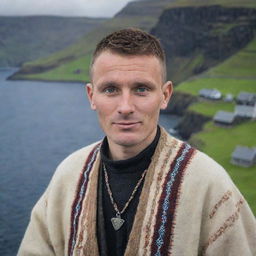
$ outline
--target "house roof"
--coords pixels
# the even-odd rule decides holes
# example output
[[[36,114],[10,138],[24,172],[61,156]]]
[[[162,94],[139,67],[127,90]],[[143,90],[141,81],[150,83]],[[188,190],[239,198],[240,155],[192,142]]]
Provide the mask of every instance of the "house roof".
[[[232,154],[232,158],[240,159],[241,160],[252,161],[254,158],[256,154],[256,152],[254,148],[251,148],[243,146],[236,146],[236,147]]]
[[[230,112],[222,111],[218,111],[215,115],[213,119],[214,121],[219,122],[230,124],[234,121],[235,115],[234,113]]]
[[[256,94],[252,93],[244,92],[240,92],[238,96],[237,95],[237,100],[244,102],[256,102]]]
[[[256,115],[256,106],[239,105],[238,105],[236,105],[235,110],[235,114],[236,116],[240,116],[255,117]]]
[[[234,97],[233,96],[233,95],[229,93],[227,94],[226,95],[225,100],[228,101],[232,101]]]
[[[199,91],[199,95],[205,97],[211,98],[213,99],[217,99],[221,98],[221,92],[216,89],[202,89]]]

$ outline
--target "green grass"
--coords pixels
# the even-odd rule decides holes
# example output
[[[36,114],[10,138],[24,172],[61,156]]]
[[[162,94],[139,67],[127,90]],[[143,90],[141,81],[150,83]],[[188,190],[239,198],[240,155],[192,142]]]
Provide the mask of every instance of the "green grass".
[[[245,91],[255,93],[256,91],[256,38],[243,49],[219,65],[210,69],[210,70],[199,76],[181,83],[176,89],[178,91],[189,93],[193,95],[198,95],[199,90],[203,88],[215,88],[219,90],[224,94],[231,93],[236,96],[240,91]]]
[[[22,68],[27,68],[31,66],[58,66],[51,71],[45,72],[41,74],[28,75],[24,74],[20,75],[24,79],[36,79],[49,80],[51,79],[58,80],[62,70],[67,70],[67,73],[62,75],[62,80],[79,80],[84,77],[77,77],[72,74],[72,69],[74,64],[72,60],[68,68],[69,62],[65,58],[71,56],[78,59],[87,54],[92,52],[96,44],[102,37],[111,32],[118,29],[132,26],[139,27],[147,31],[151,30],[157,22],[159,16],[164,9],[171,8],[189,6],[206,6],[219,4],[224,6],[237,7],[252,7],[256,8],[256,4],[255,0],[213,0],[209,1],[203,0],[180,0],[178,1],[152,1],[138,2],[134,8],[142,8],[146,5],[146,9],[151,6],[152,10],[155,10],[153,15],[130,15],[126,13],[125,15],[115,17],[109,20],[96,29],[87,34],[86,36],[73,45],[65,49],[47,57],[39,59],[29,63],[25,63]],[[203,58],[200,56],[187,63],[185,61],[185,66],[182,64],[179,71],[175,72],[177,77],[174,81],[182,81],[182,74],[187,72],[190,76],[192,68],[203,61]],[[81,62],[80,70],[87,64]],[[58,67],[62,65],[66,66],[61,69]]]
[[[76,81],[83,82],[88,81],[90,80],[89,75],[90,54],[87,55],[82,57],[66,64],[62,65],[55,69],[47,72],[45,73],[29,75],[25,78],[30,79],[41,79],[53,81],[55,80],[62,81]],[[76,73],[77,70],[80,70],[80,73]]]
[[[220,65],[219,65],[205,73],[205,76],[208,77],[224,76],[225,77],[231,76],[234,78],[244,79],[248,79],[252,78],[256,79],[256,39],[255,39],[249,43],[244,49],[240,51],[236,54],[225,61]]]
[[[6,16],[0,16],[0,60],[0,66],[18,66],[22,63],[30,61],[47,56],[67,47],[77,42],[80,38],[100,25],[101,23],[106,21],[106,19],[92,18],[68,17],[46,16],[29,16],[31,17],[14,16],[10,17]]]
[[[254,80],[243,79],[227,78],[196,78],[198,79],[189,80],[180,84],[175,90],[177,91],[189,93],[193,95],[198,95],[200,89],[205,88],[213,88],[217,89],[223,93],[223,94],[232,93],[233,95],[237,95],[242,89],[242,91],[253,92],[251,93],[256,92],[256,79]]]
[[[168,60],[167,65],[167,75],[168,79],[173,81],[175,84],[178,83],[186,78],[190,77],[193,72],[194,69],[198,66],[204,62],[204,58],[203,54],[199,52],[192,53],[194,54],[188,58],[189,57],[174,56],[170,59]]]
[[[233,151],[237,145],[242,145],[251,147],[256,145],[256,136],[254,136],[256,129],[256,122],[251,121],[235,126],[231,128],[224,128],[216,126],[211,122],[206,124],[203,131],[195,135],[191,138],[192,144],[194,140],[195,141],[202,146],[199,148],[214,159],[225,168],[232,178],[234,182],[238,187],[247,200],[255,215],[256,215],[256,188],[256,166],[251,167],[247,168],[236,166],[230,163],[231,155]]]
[[[248,202],[256,216],[256,166],[247,168],[236,166],[230,163],[232,153],[237,145],[247,146],[251,147],[256,145],[256,138],[255,134],[256,128],[256,121],[249,121],[229,128],[215,126],[212,122],[208,122],[204,127],[203,131],[194,135],[190,139],[191,143],[197,146],[204,152],[210,156],[223,166],[227,171]],[[194,95],[198,95],[199,90],[203,88],[215,88],[219,90],[224,94],[231,93],[235,96],[242,91],[256,93],[256,38],[243,49],[233,56],[221,64],[209,70],[202,75],[181,83],[175,90],[188,93]],[[233,112],[234,108],[234,103],[229,103],[222,101],[210,101],[202,100],[190,106],[188,109],[207,116],[213,117],[217,111],[222,110]]]
[[[190,111],[194,111],[195,112],[200,113],[206,116],[213,117],[216,113],[217,111],[221,110],[231,112],[235,111],[234,110],[235,105],[233,102],[231,103],[220,101],[203,101],[203,100],[201,101],[191,105],[189,108]]]
[[[97,42],[99,42],[103,37],[112,32],[119,29],[127,27],[140,27],[147,31],[156,23],[158,17],[144,16],[136,16],[134,17],[117,17],[107,21],[95,30],[91,31],[84,37],[76,43],[68,47],[63,50],[49,56],[30,62],[25,63],[21,68],[25,70],[31,67],[37,66],[48,67],[52,65],[57,66],[57,67],[50,70],[42,73],[30,74],[20,74],[17,78],[27,79],[44,80],[69,81],[89,81],[89,75],[88,71],[89,67],[89,61],[91,54],[95,47]],[[78,69],[82,70],[82,74],[74,74],[73,71]],[[71,57],[76,60],[67,60],[70,56]]]
[[[229,30],[236,26],[238,24],[228,24],[230,23],[226,24],[221,23],[219,24],[215,24],[215,28],[210,32],[212,36],[213,35],[218,36],[222,34],[226,34]]]

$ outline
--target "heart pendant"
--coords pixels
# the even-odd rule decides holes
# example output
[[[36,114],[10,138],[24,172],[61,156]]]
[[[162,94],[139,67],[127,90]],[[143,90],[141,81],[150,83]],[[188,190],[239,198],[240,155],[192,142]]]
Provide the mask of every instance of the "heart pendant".
[[[111,218],[111,221],[113,226],[116,231],[119,230],[125,221],[121,218],[119,217],[113,217],[115,218]]]

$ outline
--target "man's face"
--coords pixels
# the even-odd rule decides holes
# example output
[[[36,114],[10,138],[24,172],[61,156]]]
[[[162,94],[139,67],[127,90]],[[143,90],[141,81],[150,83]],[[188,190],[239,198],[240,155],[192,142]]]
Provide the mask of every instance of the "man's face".
[[[103,130],[107,136],[110,147],[118,145],[124,147],[131,147],[143,149],[153,141],[156,132],[160,109],[164,109],[167,105],[172,92],[172,85],[170,81],[163,85],[162,72],[162,66],[157,58],[153,56],[135,56],[120,55],[107,51],[103,51],[96,59],[93,66],[92,75],[92,84],[87,84],[87,91],[92,109],[97,111],[100,124]]]

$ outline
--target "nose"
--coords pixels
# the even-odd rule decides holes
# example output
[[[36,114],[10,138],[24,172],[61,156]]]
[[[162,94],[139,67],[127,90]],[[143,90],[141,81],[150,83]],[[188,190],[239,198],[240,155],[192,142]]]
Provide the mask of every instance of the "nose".
[[[122,97],[120,97],[120,101],[118,107],[118,112],[119,114],[128,115],[133,113],[134,111],[134,105],[132,97],[129,93],[123,93]]]

